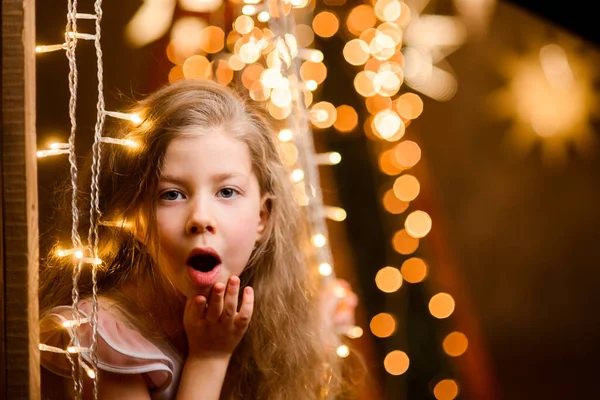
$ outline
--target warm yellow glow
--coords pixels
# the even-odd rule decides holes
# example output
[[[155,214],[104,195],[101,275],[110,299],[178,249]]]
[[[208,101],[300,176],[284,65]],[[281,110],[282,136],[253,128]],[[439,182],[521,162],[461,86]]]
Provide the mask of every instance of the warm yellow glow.
[[[417,143],[412,141],[406,140],[397,145],[394,150],[395,154],[395,158],[399,164],[407,168],[410,168],[414,166],[420,161],[421,155],[421,150]]]
[[[243,69],[245,67],[246,63],[242,60],[238,54],[232,54],[229,58],[228,60],[229,64],[233,71],[239,71]]]
[[[455,308],[455,304],[454,300],[450,294],[444,293],[438,293],[431,298],[429,304],[429,309],[431,314],[436,318],[441,319],[449,317],[453,312]]]
[[[206,57],[199,55],[195,55],[188,58],[184,63],[182,67],[183,69],[183,73],[186,79],[192,79],[196,78],[207,79],[210,77],[211,72],[210,63]]]
[[[290,89],[286,87],[277,87],[272,90],[271,95],[271,102],[279,107],[286,107],[290,105],[292,100],[292,97]]]
[[[303,48],[307,48],[313,43],[314,39],[314,32],[310,26],[305,24],[299,24],[295,26],[295,35],[297,42],[298,46]]]
[[[293,182],[299,182],[303,180],[304,178],[304,174],[303,170],[299,169],[297,169],[293,171],[291,175],[291,178]]]
[[[324,235],[322,234],[315,234],[311,239],[311,241],[315,247],[322,247],[325,245],[326,241],[326,239]]]
[[[221,51],[224,47],[225,41],[225,36],[224,32],[220,27],[214,26],[208,26],[202,30],[201,35],[202,35],[201,46],[202,50],[208,53],[217,53]]]
[[[376,275],[375,280],[377,287],[382,291],[386,293],[392,293],[397,291],[402,285],[403,280],[400,272],[397,268],[386,266],[378,271]]]
[[[288,142],[280,142],[280,148],[282,160],[288,167],[293,165],[297,162],[298,156],[298,150],[294,143]]]
[[[386,174],[391,176],[395,175],[399,175],[404,169],[397,161],[395,157],[394,149],[390,149],[381,153],[379,159],[379,167],[382,172]]]
[[[319,62],[305,61],[300,68],[300,75],[303,81],[307,81],[312,80],[316,81],[318,84],[322,83],[325,79],[327,75],[327,69],[323,63]]]
[[[331,127],[337,118],[337,110],[331,103],[327,102],[320,102],[313,105],[310,110],[310,119],[312,124],[316,127],[322,129],[326,128]]]
[[[403,228],[402,230],[396,232],[393,237],[392,243],[394,250],[400,254],[406,255],[414,253],[418,249],[419,243],[419,239],[413,237],[408,234]]]
[[[395,194],[400,200],[409,202],[414,200],[418,195],[420,191],[420,185],[417,179],[413,176],[408,174],[404,174],[396,179],[394,183],[393,188]]]
[[[372,6],[364,4],[356,7],[351,10],[347,18],[346,23],[348,29],[353,35],[358,36],[364,31],[375,26],[376,20],[375,14]]]
[[[459,388],[457,384],[454,380],[446,379],[441,381],[436,384],[433,390],[434,395],[437,400],[452,400],[457,397],[459,392]]]
[[[403,352],[398,350],[394,350],[387,354],[384,360],[384,365],[385,369],[389,374],[394,375],[402,375],[408,370],[410,362],[408,356]]]
[[[346,336],[347,336],[352,339],[354,339],[362,337],[364,332],[362,328],[358,326],[353,326],[346,332]]]
[[[422,259],[415,257],[405,260],[401,268],[401,272],[403,276],[404,280],[410,283],[418,283],[422,281],[426,278],[427,274],[427,265]]]
[[[330,152],[329,155],[329,161],[332,165],[336,165],[340,163],[342,158],[339,152]]]
[[[406,202],[398,199],[394,194],[393,190],[389,190],[384,194],[383,201],[383,205],[386,210],[390,213],[395,215],[403,213],[409,206],[411,202]]]
[[[318,84],[315,80],[309,80],[305,82],[306,88],[307,89],[311,91],[317,90]]]
[[[309,54],[309,60],[313,62],[322,62],[324,59],[324,55],[321,51],[317,50],[311,50]]]
[[[332,220],[339,222],[343,221],[346,219],[347,215],[346,211],[342,208],[338,207],[326,207],[325,209],[325,213],[326,217]]]
[[[349,64],[357,66],[366,63],[370,56],[369,51],[369,46],[363,41],[359,39],[352,39],[346,43],[343,49],[343,55],[345,59]]]
[[[430,217],[426,212],[422,211],[414,211],[410,213],[406,219],[405,224],[406,231],[412,236],[419,239],[424,237],[430,232],[432,225],[432,221]]]
[[[272,68],[268,68],[262,72],[260,80],[265,87],[272,88],[283,86],[281,84],[283,78],[280,70]]]
[[[349,348],[345,345],[341,345],[337,348],[336,353],[337,355],[342,358],[345,358],[349,356],[350,352]]]
[[[326,263],[323,263],[319,265],[319,273],[324,276],[329,276],[332,274],[333,270],[330,264]]]
[[[287,129],[283,129],[280,131],[278,136],[280,141],[285,142],[289,141],[293,138],[293,134],[291,130],[286,128]]]
[[[203,41],[203,31],[207,26],[205,21],[199,18],[190,16],[186,16],[178,19],[173,23],[173,27],[171,29],[171,36],[169,52],[172,52],[172,57],[177,60],[184,60],[197,53],[202,49]]]
[[[242,7],[242,14],[247,15],[254,15],[256,12],[256,7],[253,5],[246,5]]]
[[[249,94],[252,99],[258,102],[264,101],[268,99],[270,95],[271,91],[271,89],[264,86],[263,86],[262,82],[258,81],[257,81],[252,84],[252,85],[249,90]]]
[[[423,102],[421,98],[416,94],[412,93],[405,93],[398,97],[395,102],[395,109],[402,118],[409,119],[415,119],[420,116],[423,110]]]
[[[338,31],[339,27],[339,21],[337,17],[333,12],[323,11],[316,15],[313,20],[312,25],[314,32],[318,35],[322,37],[327,38],[332,37]]]
[[[405,132],[405,124],[395,112],[391,110],[384,110],[379,112],[374,116],[373,123],[374,128],[382,138],[388,141],[396,141],[402,138]]]
[[[80,250],[76,250],[74,254],[75,258],[80,259],[84,258],[83,257],[83,252]]]
[[[333,125],[335,129],[340,132],[345,133],[350,132],[354,130],[358,124],[358,115],[354,108],[348,105],[341,105],[336,108],[337,112],[337,116],[336,120]]]
[[[381,85],[377,80],[377,74],[371,71],[360,71],[356,76],[354,80],[354,86],[356,90],[360,95],[364,97],[368,97],[373,96],[379,92]]]
[[[398,0],[377,0],[374,9],[376,15],[380,20],[385,21],[394,21],[399,18],[402,10],[401,6],[401,2]]]
[[[270,18],[270,14],[266,11],[262,11],[258,13],[257,17],[258,21],[263,22],[267,22]]]
[[[234,23],[234,29],[238,32],[242,34],[247,34],[251,32],[253,30],[254,26],[254,22],[252,18],[252,17],[245,15],[241,15],[236,18],[236,19]]]
[[[444,350],[449,356],[456,357],[460,356],[465,353],[468,347],[468,340],[465,334],[456,331],[447,335],[442,344]]]
[[[370,324],[370,328],[373,334],[378,337],[383,338],[391,336],[394,332],[396,328],[396,322],[394,318],[391,314],[385,313],[381,313],[374,316],[371,320]]]
[[[392,102],[389,96],[384,96],[377,94],[367,98],[365,104],[367,109],[371,114],[375,115],[381,111],[391,108]]]
[[[243,71],[241,78],[242,84],[248,89],[250,89],[256,81],[259,81],[264,70],[264,68],[262,65],[255,63],[257,64],[252,64],[247,66]]]
[[[278,120],[283,120],[290,116],[292,110],[291,106],[283,107],[279,107],[274,104],[275,103],[269,102],[267,106],[268,111],[270,115],[274,118]]]
[[[242,61],[247,64],[251,64],[257,61],[260,57],[261,53],[260,49],[255,42],[251,41],[244,44],[240,47],[239,56]]]
[[[216,11],[222,4],[223,0],[179,0],[180,6],[185,10],[196,12],[201,12],[208,13]]]
[[[508,82],[506,87],[493,94],[488,108],[499,118],[510,118],[513,123],[505,138],[505,142],[521,153],[525,154],[531,152],[540,144],[542,161],[549,166],[560,166],[567,162],[571,148],[585,156],[590,156],[590,151],[596,148],[595,143],[594,129],[591,122],[594,118],[595,110],[593,104],[598,104],[598,95],[592,90],[594,81],[600,76],[597,64],[591,58],[573,48],[571,51],[554,44],[542,47],[540,51],[526,56],[514,57],[503,63],[502,72]]]

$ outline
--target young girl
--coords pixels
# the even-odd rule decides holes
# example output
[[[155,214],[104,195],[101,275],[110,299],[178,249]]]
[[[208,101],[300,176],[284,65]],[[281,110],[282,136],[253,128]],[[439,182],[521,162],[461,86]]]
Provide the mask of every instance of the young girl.
[[[315,399],[343,393],[340,359],[335,354],[336,341],[331,328],[332,315],[323,315],[315,301],[317,288],[309,272],[303,246],[307,243],[302,215],[293,198],[288,171],[280,160],[276,136],[265,120],[230,89],[209,81],[186,80],[164,87],[140,102],[135,111],[144,121],[136,127],[128,126],[124,137],[136,143],[134,147],[114,145],[104,149],[99,185],[101,214],[99,256],[103,262],[98,268],[98,338],[99,398],[110,399]],[[40,274],[41,343],[65,349],[71,337],[61,323],[71,319],[72,259],[55,257],[48,259]],[[62,354],[42,352],[44,398],[65,398],[60,389],[73,387],[70,361]],[[92,282],[90,269],[85,267],[79,280],[80,308],[86,317],[92,314]],[[356,296],[349,289],[347,298],[337,307],[338,324],[352,324]],[[93,337],[89,324],[80,325],[81,346],[90,346]],[[92,396],[92,384],[86,377],[84,397]],[[87,232],[86,218],[80,216],[82,231]]]

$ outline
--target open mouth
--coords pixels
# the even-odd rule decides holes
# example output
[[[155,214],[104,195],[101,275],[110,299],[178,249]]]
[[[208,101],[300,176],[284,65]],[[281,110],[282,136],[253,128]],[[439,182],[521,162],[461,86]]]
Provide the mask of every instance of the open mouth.
[[[187,265],[197,271],[202,272],[208,272],[212,271],[215,267],[221,263],[221,261],[218,255],[209,253],[199,253],[191,256],[187,261]]]

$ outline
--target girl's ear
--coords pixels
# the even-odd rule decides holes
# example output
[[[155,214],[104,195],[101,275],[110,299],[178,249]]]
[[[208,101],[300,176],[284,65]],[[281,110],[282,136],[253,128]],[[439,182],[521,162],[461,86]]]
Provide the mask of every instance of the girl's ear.
[[[271,208],[271,200],[268,195],[264,195],[261,200],[261,204],[259,217],[259,221],[257,229],[257,241],[261,239],[266,229],[268,222],[270,214]]]

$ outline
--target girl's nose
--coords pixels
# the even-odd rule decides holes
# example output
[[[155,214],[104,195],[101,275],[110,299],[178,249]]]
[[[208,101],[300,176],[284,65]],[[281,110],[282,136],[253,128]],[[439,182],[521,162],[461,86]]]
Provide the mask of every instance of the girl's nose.
[[[192,211],[192,213],[186,224],[186,232],[189,234],[198,234],[207,232],[211,233],[215,233],[215,222],[210,213],[206,205],[202,206],[197,204]]]

